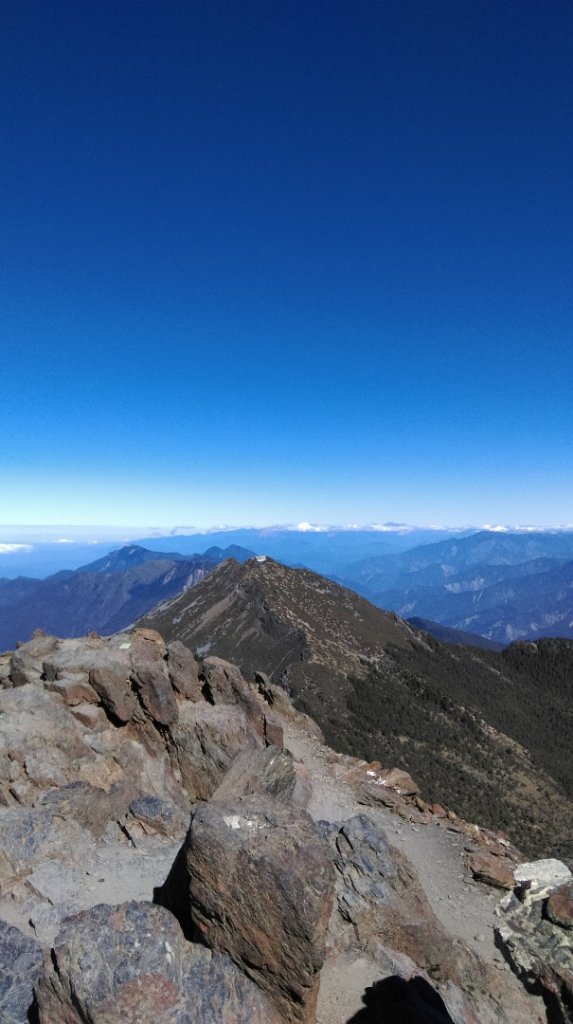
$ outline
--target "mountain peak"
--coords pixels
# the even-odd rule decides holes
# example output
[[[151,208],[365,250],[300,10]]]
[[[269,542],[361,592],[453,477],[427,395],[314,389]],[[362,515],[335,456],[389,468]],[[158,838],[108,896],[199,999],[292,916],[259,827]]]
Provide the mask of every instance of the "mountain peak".
[[[294,569],[268,557],[240,563],[226,560],[190,590],[148,612],[139,625],[156,629],[169,640],[180,640],[199,656],[214,655],[238,665],[247,680],[261,670],[291,694],[298,707],[316,719],[331,747],[356,756],[392,763],[423,780],[429,800],[444,801],[464,817],[507,829],[523,847],[534,852],[546,849],[551,834],[557,856],[573,855],[573,827],[571,823],[569,797],[573,774],[570,768],[569,745],[572,739],[567,709],[567,674],[573,662],[573,642],[564,641],[558,658],[541,644],[538,659],[529,658],[519,649],[499,652],[440,643],[392,613],[381,610],[350,590],[307,569]],[[551,722],[557,712],[563,728],[557,732]]]

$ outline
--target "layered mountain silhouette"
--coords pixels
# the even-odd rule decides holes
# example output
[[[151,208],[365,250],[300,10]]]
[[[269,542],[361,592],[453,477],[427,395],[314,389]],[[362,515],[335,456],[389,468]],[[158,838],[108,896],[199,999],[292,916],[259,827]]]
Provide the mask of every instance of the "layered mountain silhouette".
[[[18,578],[14,580],[0,580],[0,650],[5,650],[29,639],[35,629],[40,629],[67,637],[76,637],[91,631],[108,634],[125,627],[161,600],[178,594],[199,581],[221,561],[232,556],[236,559],[250,557],[251,552],[234,546],[226,551],[214,545],[203,554],[187,557],[181,554],[150,551],[138,545],[128,545],[74,571],[66,570],[41,580]]]
[[[551,850],[557,855],[573,854],[573,826],[570,809],[573,775],[570,752],[573,735],[573,643],[565,639],[513,644],[502,652],[444,644],[396,616],[379,609],[351,591],[310,571],[290,569],[269,559],[222,563],[191,590],[163,604],[141,619],[141,625],[158,629],[168,640],[181,640],[200,656],[216,655],[237,663],[247,678],[261,670],[290,693],[298,706],[320,723],[329,744],[340,751],[397,765],[423,781],[425,799],[444,802],[468,819],[507,829],[528,853]]]
[[[338,579],[381,607],[391,608],[402,616],[431,619],[454,629],[479,634],[493,641],[506,644],[517,639],[534,639],[544,636],[573,637],[573,533],[502,534],[483,531],[471,536],[417,547],[405,552],[377,556],[345,567],[338,575]]]

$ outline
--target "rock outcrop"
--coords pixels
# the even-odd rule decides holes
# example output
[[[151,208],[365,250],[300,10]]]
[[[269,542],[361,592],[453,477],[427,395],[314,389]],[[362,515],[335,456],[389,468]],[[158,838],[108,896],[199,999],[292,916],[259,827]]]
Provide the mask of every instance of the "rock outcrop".
[[[128,902],[117,906],[99,905],[67,921],[55,940],[51,956],[46,958],[37,987],[37,994],[40,1024],[84,1024],[87,1020],[99,1024],[159,1024],[186,1024],[190,1021],[232,1021],[238,1024],[278,1024],[279,1019],[258,988],[224,955],[210,952],[202,946],[186,942],[176,919],[163,908],[144,902]]]
[[[200,806],[195,812],[182,851],[158,898],[178,916],[189,935],[195,934],[212,949],[223,951],[267,993],[286,1021],[311,1022],[314,1018],[320,970],[324,963],[326,931],[332,905],[333,879],[331,860],[325,843],[317,835],[313,821],[303,811],[287,807],[267,794],[259,793],[230,802],[216,801]]]
[[[549,1024],[542,1003],[504,969],[492,942],[490,890],[474,879],[497,885],[502,874],[515,891],[504,906],[498,941],[525,983],[545,991],[550,1011],[566,1022],[571,991],[572,894],[569,876],[553,865],[530,868],[504,837],[468,824],[440,806],[428,804],[408,773],[335,753],[322,745],[322,734],[262,672],[251,685],[232,664],[211,657],[200,663],[177,640],[167,645],[153,629],[138,629],[105,638],[95,636],[63,641],[41,635],[0,660],[0,1019],[7,1024],[118,1024],[215,1024],[346,1024],[410,1012],[413,1020],[465,1024]],[[472,936],[450,926],[439,906],[451,894],[431,891],[425,861],[438,850],[448,849],[452,867],[468,888],[466,917],[490,921],[490,935]],[[417,865],[390,840],[398,824],[410,836],[425,833],[410,846]]]
[[[502,902],[502,920],[498,930],[498,938],[512,965],[527,986],[542,991],[550,1009],[552,1024],[571,1024],[573,1018],[573,881],[568,867],[553,860],[522,864],[514,871],[519,884]]]

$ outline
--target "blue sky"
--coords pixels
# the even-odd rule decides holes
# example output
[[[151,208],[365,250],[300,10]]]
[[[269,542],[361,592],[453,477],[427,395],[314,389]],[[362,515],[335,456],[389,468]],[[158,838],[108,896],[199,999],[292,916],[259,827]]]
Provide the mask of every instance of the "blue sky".
[[[0,328],[2,359],[0,522],[146,525],[291,522],[564,523],[573,521],[572,450],[573,7],[564,0],[348,0],[116,1],[20,0],[0,12],[2,132],[0,138]]]

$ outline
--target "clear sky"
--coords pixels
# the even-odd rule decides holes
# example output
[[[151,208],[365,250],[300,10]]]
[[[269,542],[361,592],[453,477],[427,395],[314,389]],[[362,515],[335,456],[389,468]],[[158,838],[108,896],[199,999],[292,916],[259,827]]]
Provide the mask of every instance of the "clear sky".
[[[0,11],[0,324],[2,357],[0,522],[174,524],[321,522],[565,523],[573,520],[572,450],[573,434],[573,7],[568,0],[41,0],[8,0]]]

